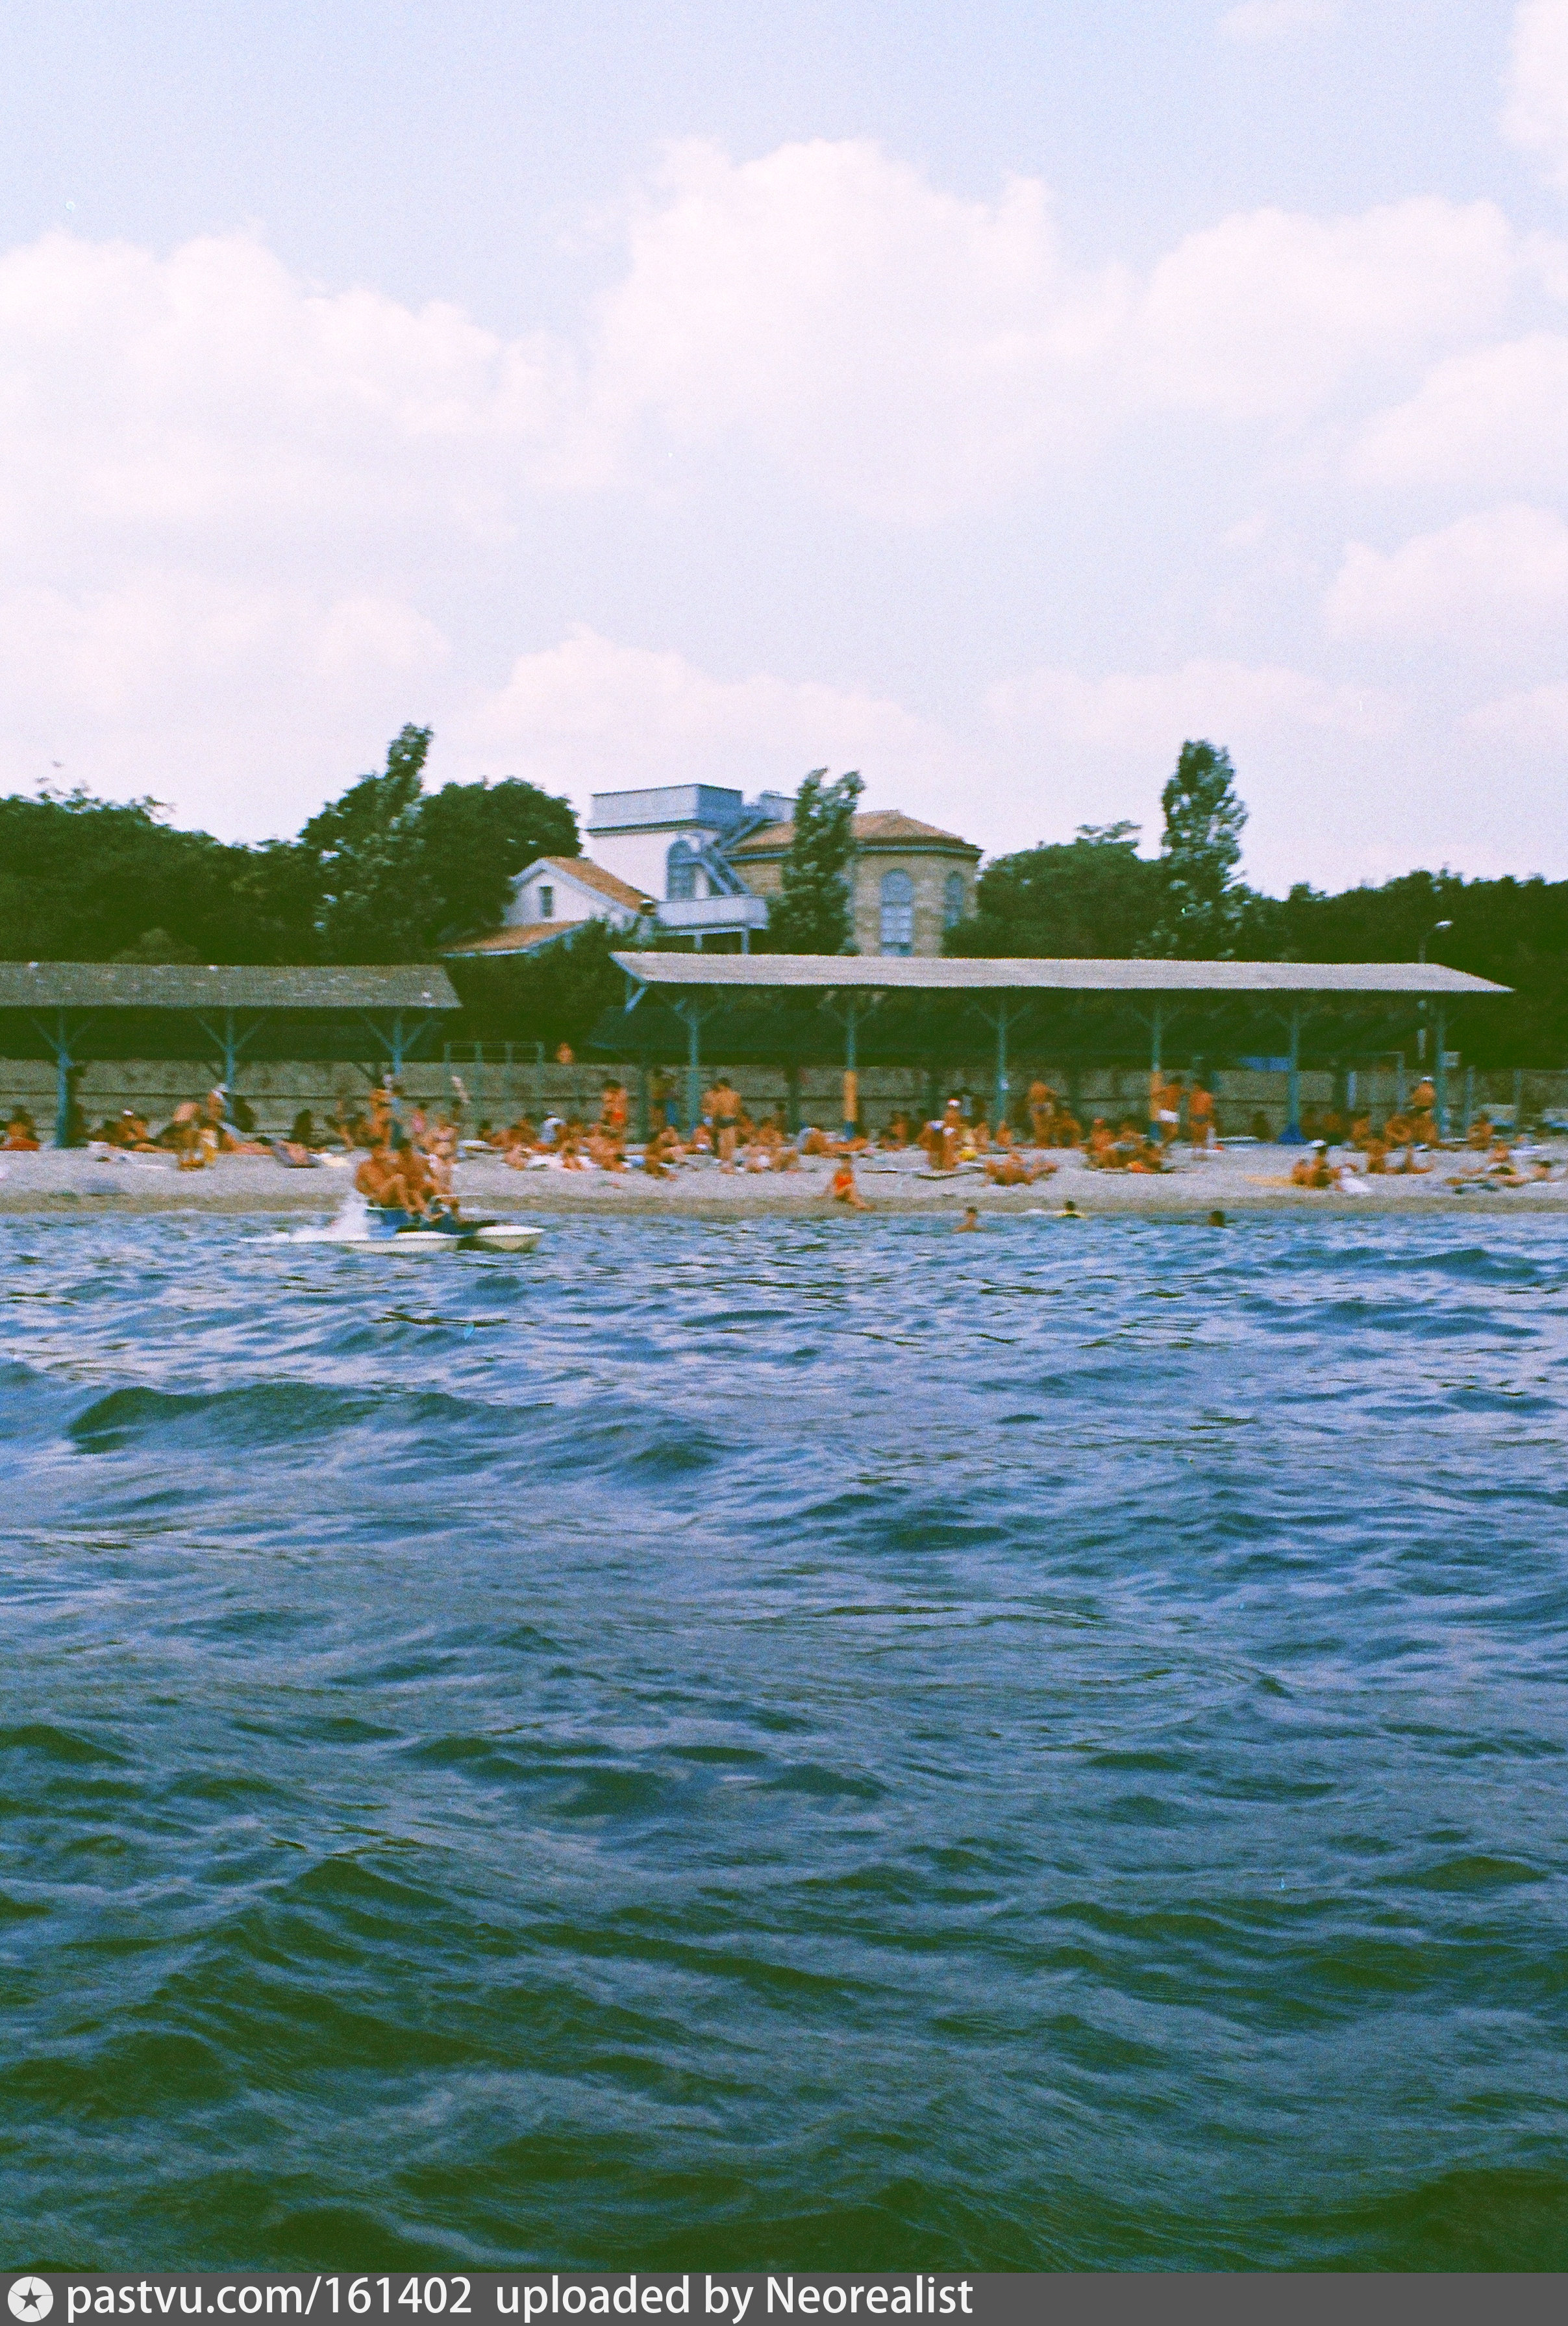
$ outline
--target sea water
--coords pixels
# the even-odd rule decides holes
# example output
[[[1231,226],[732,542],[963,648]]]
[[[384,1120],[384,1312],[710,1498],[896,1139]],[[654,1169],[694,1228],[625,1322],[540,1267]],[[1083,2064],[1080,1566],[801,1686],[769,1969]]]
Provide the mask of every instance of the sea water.
[[[11,1219],[1,1224],[0,1557],[5,1624],[0,1732],[0,2213],[13,2265],[423,2266],[1537,2269],[1568,2266],[1567,1228],[1504,1211],[1489,1215],[1192,1223],[1016,1219],[968,1236],[923,1218],[708,1225],[555,1219],[531,1258],[396,1259],[286,1235],[264,1221]]]

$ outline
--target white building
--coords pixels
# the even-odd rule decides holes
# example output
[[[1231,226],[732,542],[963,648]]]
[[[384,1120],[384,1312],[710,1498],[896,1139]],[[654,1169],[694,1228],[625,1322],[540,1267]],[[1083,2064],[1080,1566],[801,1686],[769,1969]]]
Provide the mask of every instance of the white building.
[[[464,955],[529,953],[553,942],[592,919],[606,921],[616,930],[632,933],[654,909],[654,898],[598,863],[586,859],[548,855],[536,861],[514,878],[511,896],[500,927],[492,934],[449,950]]]
[[[739,932],[744,944],[752,930],[765,927],[767,907],[729,862],[728,851],[746,836],[792,818],[794,802],[785,795],[767,790],[748,804],[739,790],[696,784],[594,795],[588,835],[596,861],[658,902],[658,920],[663,928],[696,936]]]

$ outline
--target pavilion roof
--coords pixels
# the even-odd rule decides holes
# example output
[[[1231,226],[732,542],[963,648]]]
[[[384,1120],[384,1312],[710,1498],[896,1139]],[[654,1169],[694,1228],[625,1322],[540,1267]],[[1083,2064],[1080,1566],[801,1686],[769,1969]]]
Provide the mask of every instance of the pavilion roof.
[[[695,954],[618,952],[612,958],[645,988],[708,990],[757,994],[816,991],[952,994],[1016,991],[1166,995],[1400,995],[1449,997],[1507,994],[1511,989],[1439,963],[1312,963],[1294,962],[1035,958],[963,959],[846,955]]]
[[[432,965],[279,966],[0,962],[0,1009],[111,1009],[194,1011],[218,1009],[301,1011],[455,1010],[461,1005],[444,970]]]

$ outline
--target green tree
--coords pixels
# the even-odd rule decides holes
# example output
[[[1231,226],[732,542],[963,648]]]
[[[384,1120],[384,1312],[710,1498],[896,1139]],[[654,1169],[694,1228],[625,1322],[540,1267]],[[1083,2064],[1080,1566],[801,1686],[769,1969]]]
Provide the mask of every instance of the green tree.
[[[1234,954],[1245,892],[1236,877],[1247,812],[1235,789],[1234,769],[1228,752],[1202,740],[1183,745],[1176,769],[1162,793],[1164,824],[1160,860],[1167,900],[1150,948],[1162,955],[1203,959]]]
[[[305,823],[300,843],[315,860],[319,892],[318,926],[325,955],[339,962],[395,962],[418,958],[425,948],[424,933],[439,902],[420,862],[416,813],[432,730],[406,724],[389,747],[385,770],[358,778],[335,801]]]
[[[581,851],[577,822],[570,804],[525,781],[511,778],[494,783],[448,784],[425,797],[416,810],[416,843],[421,875],[437,903],[431,937],[444,942],[494,928],[500,921],[515,876],[543,855],[575,857]]]
[[[233,960],[236,935],[232,887],[247,851],[226,846],[206,833],[172,829],[156,800],[109,803],[79,790],[69,795],[0,797],[0,952],[12,960],[105,960],[136,945],[152,932],[200,961]]]
[[[1081,826],[1071,842],[1035,847],[997,859],[983,870],[978,884],[975,915],[947,933],[945,952],[965,957],[1120,957],[1148,946],[1164,909],[1165,890],[1160,865],[1137,854],[1139,826],[1124,821],[1105,827]]]
[[[853,819],[864,786],[858,772],[849,772],[831,784],[826,781],[827,770],[821,768],[805,777],[796,800],[791,843],[783,863],[780,892],[770,903],[767,935],[772,951],[836,954],[855,952],[849,870],[853,854]]]
[[[597,918],[531,954],[456,956],[445,963],[464,1009],[459,1038],[541,1044],[551,1053],[562,1041],[580,1049],[608,1009],[620,1009],[626,996],[626,980],[611,958],[614,950],[626,948],[627,937]]]
[[[541,854],[579,854],[578,823],[569,804],[520,780],[448,786],[426,796],[422,786],[432,730],[409,724],[390,745],[385,772],[365,776],[305,824],[298,846],[313,874],[317,893],[316,923],[327,958],[369,963],[428,958],[448,943],[497,924],[514,876]],[[286,889],[288,867],[273,867]]]

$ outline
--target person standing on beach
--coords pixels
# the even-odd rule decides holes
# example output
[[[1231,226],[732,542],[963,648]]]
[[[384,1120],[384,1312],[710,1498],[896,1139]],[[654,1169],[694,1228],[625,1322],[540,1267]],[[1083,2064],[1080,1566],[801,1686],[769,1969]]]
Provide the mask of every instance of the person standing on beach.
[[[1188,1096],[1189,1141],[1193,1149],[1207,1149],[1211,1143],[1214,1132],[1214,1098],[1200,1076],[1194,1075]]]
[[[740,1098],[726,1075],[720,1075],[710,1094],[715,1137],[721,1169],[734,1170],[738,1125],[741,1109]]]

